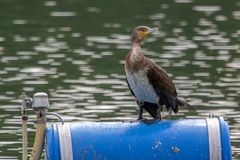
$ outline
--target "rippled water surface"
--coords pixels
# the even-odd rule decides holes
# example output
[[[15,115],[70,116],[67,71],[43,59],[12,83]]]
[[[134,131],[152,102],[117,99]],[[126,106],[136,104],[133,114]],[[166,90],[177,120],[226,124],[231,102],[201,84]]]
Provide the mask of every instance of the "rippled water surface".
[[[138,25],[146,25],[160,28],[160,32],[149,38],[143,45],[145,55],[153,60],[167,70],[176,84],[179,96],[188,101],[197,108],[193,111],[182,109],[173,119],[181,118],[206,117],[211,112],[218,116],[223,116],[230,126],[231,139],[232,143],[233,159],[240,160],[240,42],[240,4],[238,0],[225,1],[165,0],[157,0],[147,1],[127,0],[115,1],[109,0],[95,1],[91,0],[85,1],[72,0],[66,1],[8,0],[0,0],[0,15],[1,19],[0,28],[0,108],[0,159],[21,159],[21,130],[20,101],[19,97],[23,91],[30,96],[39,91],[43,91],[49,93],[50,110],[61,114],[66,121],[107,121],[132,120],[137,117],[137,109],[136,104],[125,82],[124,67],[124,59],[130,48],[130,36],[132,28]],[[29,126],[30,142],[31,147],[34,136],[34,112],[29,109]]]

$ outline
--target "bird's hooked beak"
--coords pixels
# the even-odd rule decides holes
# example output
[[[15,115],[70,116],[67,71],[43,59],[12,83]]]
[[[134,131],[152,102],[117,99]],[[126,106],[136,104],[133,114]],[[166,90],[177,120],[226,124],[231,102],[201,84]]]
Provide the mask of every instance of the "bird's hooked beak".
[[[149,33],[150,34],[154,32],[159,31],[159,29],[157,28],[150,28]]]
[[[159,31],[159,29],[157,28],[149,28],[147,31],[143,32],[141,36],[144,38],[148,37],[148,36],[154,32]]]

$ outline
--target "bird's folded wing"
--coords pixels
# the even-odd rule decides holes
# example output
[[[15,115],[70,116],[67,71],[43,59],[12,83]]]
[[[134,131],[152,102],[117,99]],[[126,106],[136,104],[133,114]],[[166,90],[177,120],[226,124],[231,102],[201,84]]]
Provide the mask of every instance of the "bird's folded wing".
[[[171,108],[176,114],[178,111],[178,105],[176,105],[177,93],[174,85],[171,79],[163,69],[158,66],[154,64],[151,64],[148,68],[147,73],[147,77],[148,75],[149,82],[152,86],[159,97],[159,104],[161,105],[165,105],[167,109],[167,110]]]
[[[172,80],[171,79],[164,70],[157,65],[153,64],[150,64],[147,71],[147,76],[149,80],[149,82],[153,87],[156,93],[159,94],[164,93],[168,95],[173,97],[177,97],[177,94],[176,89],[174,85]]]

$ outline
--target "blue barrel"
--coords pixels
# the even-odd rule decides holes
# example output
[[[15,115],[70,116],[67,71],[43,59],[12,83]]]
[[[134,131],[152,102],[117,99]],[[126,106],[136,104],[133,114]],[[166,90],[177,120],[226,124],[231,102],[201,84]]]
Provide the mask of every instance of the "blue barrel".
[[[132,160],[231,160],[231,148],[228,124],[221,118],[190,119],[172,120],[165,120],[151,124],[146,124],[138,122],[131,123],[129,122],[88,122],[72,123],[61,125],[53,125],[47,128],[46,133],[45,152],[46,150],[46,159],[51,160]]]

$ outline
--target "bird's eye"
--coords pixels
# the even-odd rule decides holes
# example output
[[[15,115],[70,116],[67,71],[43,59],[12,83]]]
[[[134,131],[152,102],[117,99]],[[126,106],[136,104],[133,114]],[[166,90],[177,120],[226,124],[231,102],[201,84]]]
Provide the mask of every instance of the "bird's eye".
[[[141,32],[145,32],[145,29],[143,28],[140,29]]]

